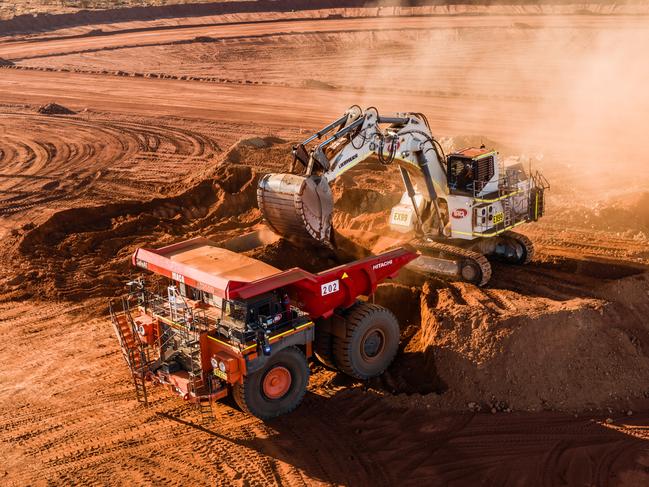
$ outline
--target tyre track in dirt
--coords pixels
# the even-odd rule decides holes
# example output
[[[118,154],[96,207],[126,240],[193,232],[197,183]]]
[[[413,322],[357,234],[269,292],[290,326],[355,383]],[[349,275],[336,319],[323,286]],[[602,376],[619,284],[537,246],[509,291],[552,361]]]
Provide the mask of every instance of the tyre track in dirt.
[[[593,474],[585,473],[576,464],[573,474],[580,473],[583,484],[608,485],[615,477],[615,473],[648,447],[643,441],[611,431],[597,423],[587,419],[576,421],[565,416],[554,414],[527,415],[523,414],[479,415],[468,414],[458,415],[432,414],[425,411],[408,409],[387,411],[380,407],[371,407],[362,415],[345,414],[341,421],[353,418],[347,427],[359,431],[368,451],[383,463],[391,465],[392,480],[407,479],[406,485],[440,482],[472,485],[483,483],[498,485],[517,482],[524,485],[557,485],[565,480],[566,466],[579,461],[584,453],[589,452],[585,458]],[[556,475],[547,483],[539,482],[537,475],[552,471]],[[620,447],[627,449],[623,458],[617,454]],[[386,445],[385,437],[390,435],[391,441]]]
[[[95,321],[90,323],[91,327],[77,325],[86,322],[82,317],[69,317],[66,307],[52,306],[52,313],[25,319],[14,331],[48,319],[48,329],[31,335],[30,339],[14,339],[13,346],[21,349],[22,371],[30,376],[30,389],[55,386],[45,393],[42,399],[23,404],[21,400],[27,390],[18,392],[18,410],[30,415],[27,420],[21,415],[6,421],[2,418],[3,427],[0,431],[0,443],[19,446],[26,456],[35,458],[51,473],[50,480],[65,482],[68,477],[78,481],[102,483],[91,476],[77,475],[82,471],[110,463],[122,454],[125,449],[146,455],[152,444],[159,442],[166,448],[171,450],[177,436],[173,425],[159,419],[153,410],[144,410],[132,401],[131,384],[123,368],[119,354],[106,354],[102,351],[114,345],[114,339],[105,323]],[[167,459],[169,478],[188,478],[197,483],[205,483],[205,476],[192,474],[191,466],[172,465],[174,454]],[[75,345],[90,339],[100,355],[74,365]],[[163,393],[162,400],[153,400],[153,408],[172,410],[177,407],[177,402]],[[57,350],[39,363],[31,358],[39,352],[31,348],[38,345]],[[51,373],[43,372],[55,363],[59,366]],[[65,369],[64,380],[59,376],[61,367]],[[10,399],[4,392],[1,397],[2,402]],[[71,322],[77,324],[72,332],[68,326]],[[59,333],[48,333],[53,328],[57,328]],[[109,394],[96,394],[105,389]],[[0,316],[4,321],[5,315],[0,312]]]
[[[159,125],[146,125],[130,122],[95,120],[83,115],[76,117],[43,116],[26,113],[2,113],[0,117],[0,126],[5,131],[0,143],[3,169],[0,175],[0,215],[15,214],[46,205],[50,209],[70,205],[73,200],[90,197],[99,202],[113,199],[117,193],[127,197],[139,197],[143,191],[154,194],[172,178],[179,177],[199,168],[204,168],[221,149],[211,137],[185,129]]]

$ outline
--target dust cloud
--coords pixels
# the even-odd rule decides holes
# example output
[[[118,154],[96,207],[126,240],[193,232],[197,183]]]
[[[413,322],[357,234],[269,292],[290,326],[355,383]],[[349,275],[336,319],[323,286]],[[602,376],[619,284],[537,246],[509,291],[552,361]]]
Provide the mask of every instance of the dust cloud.
[[[412,103],[412,94],[419,94],[437,108],[438,112],[427,112],[435,135],[484,135],[535,159],[542,160],[542,167],[553,172],[579,172],[579,183],[597,189],[610,184],[612,179],[627,183],[639,175],[649,176],[649,165],[639,146],[646,130],[646,115],[649,111],[649,64],[645,61],[649,48],[649,19],[642,17],[606,17],[593,15],[524,17],[525,22],[518,21],[515,16],[478,16],[473,20],[456,26],[451,18],[441,28],[438,19],[430,17],[430,28],[399,32],[399,19],[395,18],[384,32],[375,32],[347,62],[366,81],[361,102],[370,105],[379,92],[391,89],[390,111],[418,110]],[[460,112],[447,113],[446,107],[454,97],[464,99],[464,105]],[[608,179],[602,187],[602,174]]]

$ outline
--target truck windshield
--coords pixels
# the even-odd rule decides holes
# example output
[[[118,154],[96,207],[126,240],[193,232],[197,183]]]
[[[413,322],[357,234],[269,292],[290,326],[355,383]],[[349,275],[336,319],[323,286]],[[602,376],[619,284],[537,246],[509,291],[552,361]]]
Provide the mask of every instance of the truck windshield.
[[[223,300],[222,310],[223,312],[223,318],[228,318],[231,320],[245,322],[246,320],[247,307],[245,303],[234,301]]]

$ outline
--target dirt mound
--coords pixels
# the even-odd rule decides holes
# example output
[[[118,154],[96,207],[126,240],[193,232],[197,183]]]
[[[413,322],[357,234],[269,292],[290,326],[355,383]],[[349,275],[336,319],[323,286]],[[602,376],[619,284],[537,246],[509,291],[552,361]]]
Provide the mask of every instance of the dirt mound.
[[[292,159],[291,154],[291,144],[280,138],[272,136],[265,137],[254,137],[241,139],[226,150],[220,157],[216,164],[208,166],[204,171],[195,173],[188,177],[176,183],[170,184],[167,189],[168,193],[180,192],[189,186],[197,184],[207,179],[216,179],[227,186],[234,182],[235,186],[238,179],[250,171],[273,172],[285,172],[289,170]]]
[[[142,246],[154,247],[197,236],[208,237],[218,242],[244,233],[261,223],[261,215],[256,206],[256,187],[260,175],[266,171],[287,170],[289,147],[279,139],[268,137],[242,140],[236,144],[215,164],[199,175],[194,175],[171,186],[164,191],[171,196],[143,201],[134,201],[64,210],[56,213],[40,225],[26,227],[14,233],[12,260],[15,273],[0,283],[0,293],[4,292],[3,299],[48,298],[79,300],[91,297],[112,296],[122,292],[124,282],[134,271],[129,260],[135,249]],[[325,248],[302,252],[284,240],[260,248],[253,255],[281,268],[301,266],[314,272],[340,263],[335,255]],[[246,161],[247,165],[232,163],[233,154]]]
[[[553,220],[560,220],[574,226],[585,228],[608,231],[620,232],[629,237],[642,240],[649,240],[649,191],[632,191],[630,193],[601,200],[590,206],[582,205],[576,207],[575,204],[558,206],[552,216]]]
[[[18,234],[15,246],[15,261],[16,277],[5,282],[6,298],[25,297],[79,299],[95,296],[111,296],[123,290],[123,282],[133,271],[130,265],[130,257],[136,247],[161,245],[184,238],[201,235],[220,240],[235,234],[260,222],[260,215],[256,207],[256,183],[259,175],[249,167],[219,166],[213,172],[213,176],[191,185],[183,192],[171,197],[111,204],[95,207],[75,208],[58,212],[43,223]]]
[[[53,102],[40,106],[36,111],[41,114],[54,115],[71,115],[76,113],[68,108]]]
[[[423,361],[421,375],[437,374],[448,390],[442,401],[447,407],[463,409],[470,405],[489,409],[562,410],[600,409],[621,404],[628,407],[647,394],[646,378],[649,374],[649,331],[644,318],[649,311],[649,274],[644,273],[607,281],[605,285],[594,285],[597,297],[575,297],[563,300],[527,295],[504,289],[477,289],[472,286],[457,283],[439,288],[429,281],[421,291],[421,327],[404,349],[408,353],[429,355],[428,362]]]
[[[306,88],[311,88],[327,90],[334,91],[338,89],[337,87],[329,83],[324,82],[319,80],[309,79],[303,80],[303,86]]]

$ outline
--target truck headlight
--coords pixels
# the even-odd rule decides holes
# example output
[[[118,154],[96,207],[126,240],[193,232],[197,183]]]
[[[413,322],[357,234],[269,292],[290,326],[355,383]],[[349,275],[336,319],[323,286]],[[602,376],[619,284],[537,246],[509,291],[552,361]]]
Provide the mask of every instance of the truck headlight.
[[[226,366],[225,362],[221,361],[218,364],[219,369],[223,372],[226,372]]]
[[[214,369],[219,368],[219,361],[214,357],[212,357],[210,361],[211,364]]]

